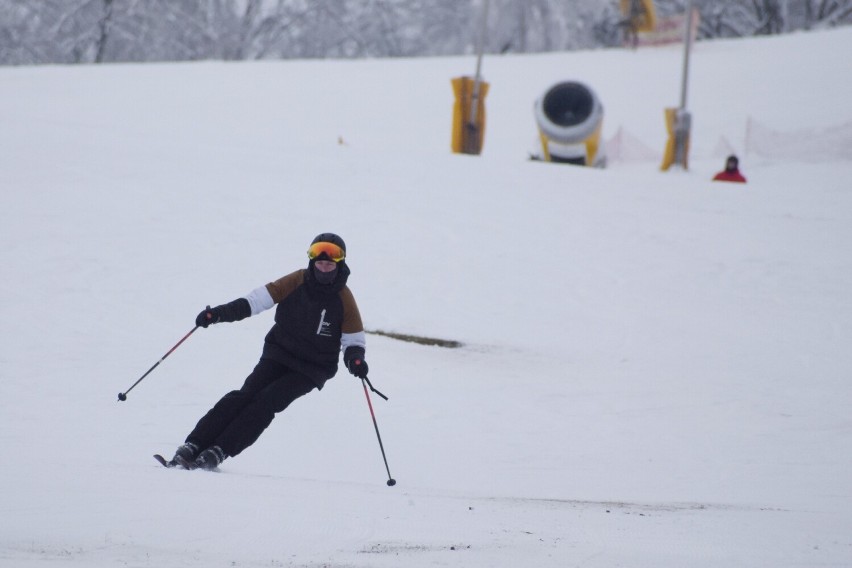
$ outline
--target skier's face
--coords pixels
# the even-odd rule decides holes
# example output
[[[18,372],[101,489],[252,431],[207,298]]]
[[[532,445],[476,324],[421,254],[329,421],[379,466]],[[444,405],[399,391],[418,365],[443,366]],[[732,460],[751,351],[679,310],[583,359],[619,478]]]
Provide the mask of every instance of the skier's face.
[[[326,260],[317,260],[315,263],[315,268],[321,272],[325,273],[334,271],[336,267],[336,263],[334,261]]]

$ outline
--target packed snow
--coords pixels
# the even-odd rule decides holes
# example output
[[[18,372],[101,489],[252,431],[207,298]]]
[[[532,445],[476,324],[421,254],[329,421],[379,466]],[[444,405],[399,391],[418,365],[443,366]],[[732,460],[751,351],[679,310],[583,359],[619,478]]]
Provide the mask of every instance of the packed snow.
[[[473,58],[21,67],[0,69],[0,314],[0,565],[17,568],[80,567],[587,567],[852,566],[852,156],[818,160],[819,130],[852,123],[851,28],[781,37],[697,43],[692,52],[688,99],[694,122],[689,170],[659,171],[666,135],[662,110],[680,102],[682,46],[484,58],[488,119],[482,156],[451,154],[452,77],[473,73]],[[225,303],[306,264],[309,240],[329,230],[347,241],[350,283],[368,330],[461,341],[455,350],[368,334],[369,378],[390,400],[370,395],[395,486],[386,486],[387,475],[361,382],[345,371],[280,414],[256,444],[212,473],[162,469],[150,456],[170,454],[218,397],[240,385],[257,360],[273,312],[196,331],[120,402],[116,398],[190,330],[204,305]],[[532,104],[550,85],[565,80],[579,80],[594,88],[605,108],[604,139],[626,133],[651,156],[637,160],[612,159],[604,170],[528,161],[537,150]],[[801,136],[802,160],[746,153],[748,120]],[[730,150],[739,154],[747,185],[709,182]]]

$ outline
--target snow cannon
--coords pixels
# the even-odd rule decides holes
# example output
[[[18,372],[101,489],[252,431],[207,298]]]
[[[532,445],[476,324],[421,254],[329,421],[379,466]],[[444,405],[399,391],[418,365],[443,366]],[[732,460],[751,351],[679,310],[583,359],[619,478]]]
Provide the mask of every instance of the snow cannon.
[[[603,107],[596,95],[588,86],[578,82],[566,81],[550,87],[544,95],[535,102],[534,111],[542,146],[544,161],[600,167],[605,167],[606,159],[604,150],[600,143],[600,138],[603,120]]]

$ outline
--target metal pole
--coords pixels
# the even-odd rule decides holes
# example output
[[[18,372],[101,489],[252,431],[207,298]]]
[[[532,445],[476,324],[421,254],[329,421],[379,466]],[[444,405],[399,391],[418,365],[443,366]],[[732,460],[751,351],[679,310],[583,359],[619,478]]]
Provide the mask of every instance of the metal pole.
[[[689,0],[687,8],[685,24],[684,55],[683,64],[680,108],[685,110],[687,101],[687,92],[689,69],[689,62],[692,39],[692,28],[693,8],[694,0]]]
[[[690,136],[691,124],[691,115],[686,109],[687,99],[689,68],[689,62],[692,40],[692,25],[694,0],[689,0],[685,19],[684,50],[681,96],[680,106],[676,113],[675,128],[675,152],[674,163],[686,169],[687,165],[687,142]]]
[[[485,0],[483,14],[477,48],[477,62],[473,90],[469,115],[469,122],[470,126],[475,128],[477,111],[480,92],[481,74],[481,70],[487,26],[488,14],[489,12],[490,0]]]
[[[146,377],[173,352],[193,333],[200,327],[197,325],[191,330],[164,355],[155,364],[124,392],[118,394],[118,401],[125,401],[128,393]]]
[[[396,480],[391,476],[385,452],[379,431],[375,415],[367,388],[367,384],[369,381],[366,377],[361,379],[370,412],[380,448],[388,476],[387,485],[392,486],[396,485]],[[375,389],[374,390],[371,383],[370,388],[379,394]],[[385,399],[384,395],[380,395]]]

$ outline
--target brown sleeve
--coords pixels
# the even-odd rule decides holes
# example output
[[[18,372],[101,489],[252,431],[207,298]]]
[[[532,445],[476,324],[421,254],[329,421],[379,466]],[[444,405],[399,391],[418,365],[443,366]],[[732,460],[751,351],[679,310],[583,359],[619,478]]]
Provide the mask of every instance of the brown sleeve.
[[[267,290],[275,303],[277,304],[290,294],[304,282],[305,269],[300,269],[266,285]]]
[[[343,305],[344,314],[341,329],[342,333],[352,334],[364,331],[363,325],[358,307],[352,293],[348,287],[345,287],[341,290],[340,295]]]

